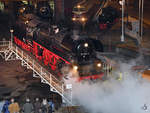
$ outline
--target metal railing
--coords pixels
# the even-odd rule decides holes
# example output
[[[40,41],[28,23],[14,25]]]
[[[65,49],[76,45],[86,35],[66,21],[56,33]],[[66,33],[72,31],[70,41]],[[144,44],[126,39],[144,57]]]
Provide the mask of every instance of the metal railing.
[[[9,46],[10,42],[9,44],[10,41],[0,41],[0,47],[2,47]]]
[[[45,81],[46,84],[50,85],[50,87],[54,89],[55,91],[56,89],[56,92],[62,96],[67,102],[71,104],[70,100],[68,100],[66,96],[65,98],[63,94],[64,90],[64,84],[53,75],[42,66],[35,60],[21,49],[19,48],[14,44],[12,44],[12,49],[16,54],[17,52],[18,57],[22,58],[21,59],[27,66],[28,67],[38,74],[41,78],[41,79]]]
[[[20,59],[22,61],[22,65],[27,66],[27,68],[29,68],[33,70],[33,72],[35,72],[41,79],[41,81],[47,84],[59,94],[60,94],[65,101],[69,104],[72,105],[72,100],[69,100],[64,94],[65,90],[64,88],[64,84],[53,75],[39,63],[38,62],[37,60],[27,53],[20,48],[16,45],[12,43],[10,42],[12,41],[0,41],[0,49],[1,47],[8,48],[4,50],[3,51],[5,54],[5,50],[7,50],[9,48],[10,54],[9,53],[8,57],[12,57],[11,56],[13,52],[16,56],[16,59]]]
[[[104,52],[97,52],[96,54],[97,58],[101,59],[103,63],[102,68],[103,66],[103,71],[106,76],[111,76],[112,74],[113,69],[112,62],[114,63],[114,61],[108,57],[106,56],[111,56],[116,54],[114,53],[108,52],[110,53],[106,52],[108,53]]]
[[[0,51],[7,49],[10,45],[9,41],[0,41]]]

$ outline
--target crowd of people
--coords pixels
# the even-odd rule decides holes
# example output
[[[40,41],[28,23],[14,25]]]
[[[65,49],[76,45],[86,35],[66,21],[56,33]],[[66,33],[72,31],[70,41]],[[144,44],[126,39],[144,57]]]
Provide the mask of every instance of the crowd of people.
[[[52,99],[48,100],[45,98],[41,99],[43,100],[41,102],[39,98],[34,99],[36,100],[32,102],[31,101],[29,98],[26,98],[25,102],[21,107],[18,102],[16,102],[14,98],[11,98],[9,102],[9,100],[4,100],[3,98],[0,102],[0,113],[50,113],[54,112],[55,109],[53,101],[51,100]]]

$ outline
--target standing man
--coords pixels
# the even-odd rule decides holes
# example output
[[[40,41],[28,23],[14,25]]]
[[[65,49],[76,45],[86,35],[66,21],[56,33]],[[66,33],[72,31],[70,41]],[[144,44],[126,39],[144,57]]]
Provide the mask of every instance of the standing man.
[[[6,100],[4,106],[3,104],[2,113],[9,113],[8,107],[10,103],[8,100]]]
[[[40,101],[39,103],[39,98],[36,98],[34,105],[34,112],[36,113],[40,113],[41,105]]]
[[[19,104],[16,102],[15,101],[13,97],[11,100],[11,103],[8,107],[10,113],[19,113],[20,109]]]
[[[27,97],[26,102],[23,106],[23,109],[24,113],[31,113],[33,111],[33,107],[32,102],[31,104],[29,97],[28,99]]]
[[[3,107],[5,103],[6,102],[2,99],[0,99],[0,113],[2,112]]]
[[[48,103],[46,98],[44,98],[42,102],[41,107],[42,113],[48,113],[49,107]]]
[[[49,113],[55,112],[54,111],[55,109],[53,101],[50,99],[48,103],[49,105]]]

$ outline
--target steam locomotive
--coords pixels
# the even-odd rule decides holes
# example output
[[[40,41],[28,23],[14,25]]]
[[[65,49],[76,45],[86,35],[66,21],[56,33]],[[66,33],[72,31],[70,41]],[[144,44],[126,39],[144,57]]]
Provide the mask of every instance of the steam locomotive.
[[[46,20],[47,19],[48,20],[52,20],[53,16],[53,10],[50,6],[48,2],[49,1],[40,1],[34,5],[24,4],[24,3],[20,1],[20,2],[17,1],[16,3],[18,7],[17,6],[17,11],[16,11],[18,14],[19,15],[31,13],[34,13],[39,17]]]
[[[112,25],[113,25],[119,21],[120,14],[119,13],[116,9],[110,6],[107,7],[102,9],[102,13],[99,17],[98,20],[99,24],[99,28],[100,30],[104,30],[112,27]]]
[[[32,53],[38,60],[42,62],[54,73],[60,78],[64,77],[62,74],[61,70],[64,66],[68,66],[71,70],[78,72],[79,78],[79,80],[92,79],[98,79],[96,78],[102,79],[106,76],[104,74],[103,63],[104,63],[101,59],[97,58],[96,53],[97,51],[102,52],[103,52],[103,47],[102,43],[98,40],[91,38],[86,35],[81,33],[77,33],[76,31],[70,30],[66,28],[59,28],[59,25],[50,25],[46,22],[41,20],[41,18],[34,14],[25,14],[17,20],[17,21],[13,28],[14,28],[14,43],[23,49],[27,51]],[[41,14],[45,17],[46,14],[47,16],[47,9],[46,12],[39,13]]]
[[[120,14],[118,10],[117,12],[117,9],[110,6],[104,7],[105,2],[104,0],[101,4],[101,8],[100,5],[98,5],[94,4],[92,8],[92,5],[92,4],[88,6],[91,6],[91,7],[85,6],[89,3],[85,2],[85,4],[79,5],[81,4],[76,5],[73,9],[72,14],[73,12],[72,20],[73,22],[78,23],[85,24],[91,20],[89,19],[93,20],[97,20],[95,21],[96,23],[96,27],[97,25],[100,30],[106,30],[110,28],[119,21]],[[97,10],[98,12],[100,8],[101,10],[99,11],[101,11],[99,15],[95,19],[97,12]],[[95,14],[95,18],[94,16]]]

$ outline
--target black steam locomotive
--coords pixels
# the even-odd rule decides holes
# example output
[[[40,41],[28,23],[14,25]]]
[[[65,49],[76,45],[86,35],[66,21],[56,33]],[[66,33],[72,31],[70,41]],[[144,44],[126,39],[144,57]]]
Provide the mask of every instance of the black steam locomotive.
[[[18,14],[19,15],[31,13],[34,13],[39,17],[46,20],[47,19],[48,20],[52,20],[53,16],[53,10],[50,6],[48,2],[49,1],[40,1],[36,4],[35,5],[25,4],[24,3],[20,1],[16,1],[15,4],[17,8],[15,9],[18,11],[16,11]]]
[[[66,65],[70,67],[70,69],[75,71],[79,73],[79,80],[88,79],[95,79],[100,78],[101,80],[104,76],[103,61],[95,56],[97,51],[102,52],[103,52],[103,47],[102,43],[98,40],[88,37],[88,36],[81,33],[77,33],[76,31],[70,30],[66,28],[59,28],[59,25],[50,25],[34,14],[23,14],[18,20],[14,26],[14,43],[23,49],[27,51],[32,53],[37,59],[43,62],[46,66],[50,67],[50,70],[57,74],[59,78],[60,77],[63,77],[61,70]],[[42,11],[42,17],[46,17],[43,15],[47,15],[47,9],[45,13],[43,9]]]
[[[99,28],[100,30],[104,30],[112,27],[112,25],[116,24],[119,20],[120,15],[118,11],[116,11],[118,10],[110,6],[107,7],[102,9],[102,13],[99,17],[98,20],[99,24]]]

